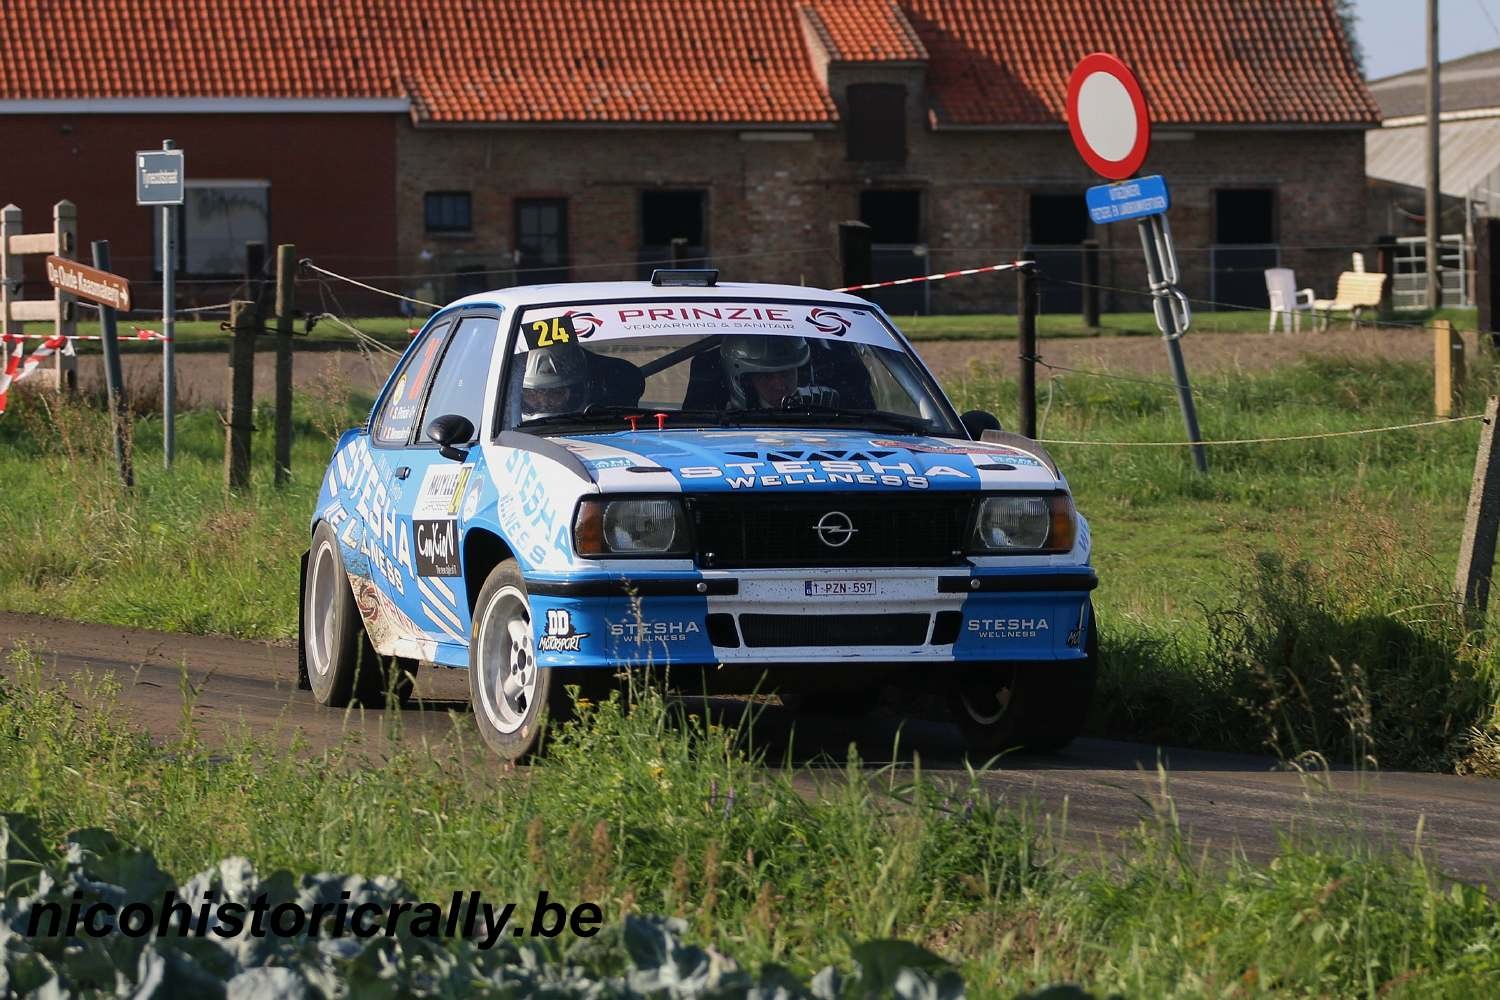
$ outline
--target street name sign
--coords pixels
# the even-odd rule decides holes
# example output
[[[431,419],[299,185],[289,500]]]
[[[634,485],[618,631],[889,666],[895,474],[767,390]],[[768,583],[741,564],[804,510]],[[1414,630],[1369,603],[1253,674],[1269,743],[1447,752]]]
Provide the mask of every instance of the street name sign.
[[[183,150],[149,150],[135,152],[137,204],[145,206],[178,205],[183,204],[185,185],[184,156]]]

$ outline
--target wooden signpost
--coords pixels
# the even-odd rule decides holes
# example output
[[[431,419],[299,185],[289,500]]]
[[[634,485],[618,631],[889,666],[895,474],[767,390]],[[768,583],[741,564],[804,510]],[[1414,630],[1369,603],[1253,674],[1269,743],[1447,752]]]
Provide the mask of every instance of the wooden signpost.
[[[50,255],[46,258],[46,276],[51,285],[78,298],[106,306],[119,312],[128,312],[131,307],[131,294],[128,280],[124,278],[60,256]]]

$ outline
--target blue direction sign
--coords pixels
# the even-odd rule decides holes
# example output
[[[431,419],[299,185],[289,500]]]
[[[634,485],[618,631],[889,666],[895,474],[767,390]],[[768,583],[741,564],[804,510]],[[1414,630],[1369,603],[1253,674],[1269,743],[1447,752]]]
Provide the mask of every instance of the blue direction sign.
[[[183,150],[151,150],[136,152],[136,185],[138,205],[181,205],[184,200],[185,177]]]
[[[1170,197],[1164,178],[1159,175],[1151,175],[1110,184],[1094,186],[1087,189],[1086,200],[1091,220],[1096,223],[1109,223],[1141,218],[1165,213],[1170,208]]]

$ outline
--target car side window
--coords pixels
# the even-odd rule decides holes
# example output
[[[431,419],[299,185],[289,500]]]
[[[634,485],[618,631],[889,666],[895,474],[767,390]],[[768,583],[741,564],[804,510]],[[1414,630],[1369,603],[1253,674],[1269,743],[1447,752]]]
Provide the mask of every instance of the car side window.
[[[439,364],[422,421],[424,427],[432,420],[445,415],[455,414],[467,417],[473,424],[477,438],[481,421],[485,391],[493,349],[499,328],[499,320],[489,317],[471,317],[461,321]]]
[[[374,440],[380,445],[392,447],[406,444],[420,412],[423,394],[437,360],[452,328],[452,323],[445,323],[429,331],[417,349],[410,355],[392,387],[374,426]]]

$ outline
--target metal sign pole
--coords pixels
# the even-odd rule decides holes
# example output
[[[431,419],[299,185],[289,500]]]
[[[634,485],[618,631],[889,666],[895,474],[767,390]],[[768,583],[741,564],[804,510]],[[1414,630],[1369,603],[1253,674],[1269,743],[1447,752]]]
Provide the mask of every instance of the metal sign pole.
[[[170,469],[173,463],[175,448],[175,345],[174,331],[175,309],[175,257],[174,248],[175,222],[175,205],[163,205],[162,210],[162,243],[163,347],[163,433],[164,467]],[[170,138],[162,143],[163,150],[172,150],[176,144]]]
[[[1196,416],[1195,406],[1179,340],[1188,331],[1191,320],[1190,308],[1186,297],[1177,286],[1178,268],[1170,231],[1164,215],[1158,214],[1139,219],[1138,226],[1144,251],[1156,322],[1164,338],[1174,381],[1196,468],[1201,473],[1208,473],[1208,465]]]

